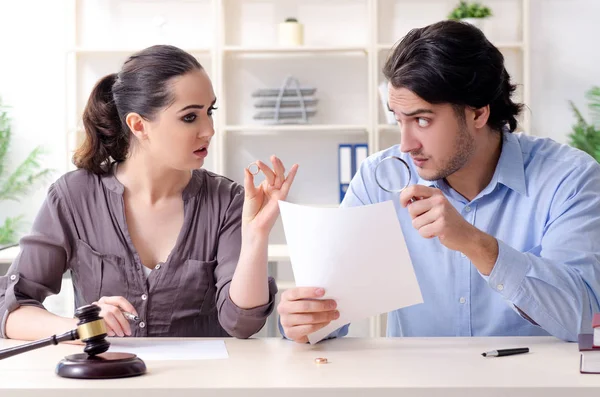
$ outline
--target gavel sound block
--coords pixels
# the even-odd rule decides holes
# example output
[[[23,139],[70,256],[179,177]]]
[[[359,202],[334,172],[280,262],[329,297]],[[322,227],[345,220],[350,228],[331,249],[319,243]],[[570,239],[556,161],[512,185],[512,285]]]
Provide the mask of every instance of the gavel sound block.
[[[107,352],[111,344],[106,340],[107,334],[104,320],[99,316],[100,308],[95,305],[87,305],[77,309],[75,315],[79,320],[77,328],[60,335],[54,335],[48,338],[0,351],[0,360],[22,353],[50,345],[55,345],[61,342],[79,340],[85,343],[84,353],[67,356],[59,362],[56,368],[56,373],[60,376],[68,378],[91,379],[105,379],[129,377],[141,375],[146,372],[146,367],[144,362],[134,354],[118,352]]]

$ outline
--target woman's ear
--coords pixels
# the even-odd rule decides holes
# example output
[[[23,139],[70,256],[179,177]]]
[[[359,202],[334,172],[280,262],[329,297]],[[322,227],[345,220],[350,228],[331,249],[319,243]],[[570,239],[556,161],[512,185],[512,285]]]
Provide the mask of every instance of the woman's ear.
[[[135,113],[129,113],[126,117],[126,123],[131,132],[135,135],[138,140],[142,141],[148,139],[147,132],[145,126],[144,120],[139,114]]]
[[[484,107],[473,109],[474,120],[473,118],[474,125],[477,129],[482,128],[486,125],[490,115],[490,108],[488,104]]]

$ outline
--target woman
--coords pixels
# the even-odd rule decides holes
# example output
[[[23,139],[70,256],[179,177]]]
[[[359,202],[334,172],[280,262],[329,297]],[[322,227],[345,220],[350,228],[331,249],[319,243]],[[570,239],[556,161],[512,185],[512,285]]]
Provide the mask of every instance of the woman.
[[[2,337],[30,340],[73,329],[77,320],[55,316],[43,309],[42,302],[47,296],[59,292],[63,273],[71,269],[76,307],[93,303],[99,304],[111,336],[233,336],[246,339],[260,330],[273,309],[276,284],[267,276],[267,255],[268,235],[278,215],[278,200],[286,198],[297,170],[296,164],[285,178],[283,162],[272,156],[273,170],[261,162],[256,162],[266,179],[256,188],[251,172],[245,171],[245,188],[226,178],[201,169],[214,133],[212,116],[216,100],[209,77],[193,56],[173,46],[154,46],[130,56],[119,73],[106,76],[94,87],[83,115],[86,139],[74,156],[74,163],[79,169],[63,176],[50,187],[47,197],[34,223],[32,233],[21,240],[21,252],[5,276],[0,278],[0,332]]]

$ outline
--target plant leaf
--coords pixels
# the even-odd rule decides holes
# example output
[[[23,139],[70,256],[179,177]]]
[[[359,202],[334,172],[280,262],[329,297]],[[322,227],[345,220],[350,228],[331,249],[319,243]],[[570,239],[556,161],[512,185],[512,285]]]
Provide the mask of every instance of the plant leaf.
[[[2,175],[6,164],[7,155],[10,144],[11,134],[10,121],[4,107],[0,100],[0,176]]]
[[[598,129],[600,129],[600,87],[594,85],[586,94],[586,99],[588,99],[589,103],[588,107],[590,112],[591,119],[591,123]]]
[[[4,245],[18,242],[18,238],[19,233],[22,229],[24,224],[22,215],[15,217],[10,217],[6,218],[4,222],[0,227],[0,245]]]

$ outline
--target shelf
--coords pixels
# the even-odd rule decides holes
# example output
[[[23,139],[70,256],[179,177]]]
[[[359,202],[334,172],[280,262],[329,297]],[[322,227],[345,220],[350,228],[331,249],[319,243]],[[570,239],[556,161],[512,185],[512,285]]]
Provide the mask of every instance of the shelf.
[[[143,46],[138,48],[113,48],[107,47],[108,48],[95,47],[77,47],[69,50],[68,52],[76,54],[105,55],[127,55],[132,54],[150,46]],[[212,50],[209,48],[181,48],[185,51],[192,54],[209,54]]]
[[[395,44],[395,43],[391,44],[379,44],[377,45],[377,49],[381,51],[386,50],[391,50]]]
[[[369,128],[365,125],[346,125],[324,124],[283,124],[281,125],[231,125],[223,127],[224,131],[237,132],[265,133],[282,132],[294,132],[296,131],[301,132],[314,131],[337,132],[341,133],[354,132],[365,133]]]
[[[289,260],[289,255],[288,246],[284,244],[270,244],[268,247],[268,261],[272,262],[279,261],[284,261]]]
[[[400,133],[400,130],[398,125],[396,124],[379,124],[377,128],[380,131],[391,131]]]
[[[19,246],[14,246],[16,247],[5,248],[7,249],[0,250],[0,264],[11,264],[14,260],[20,251]]]
[[[497,48],[501,50],[504,49],[522,49],[524,48],[524,44],[525,43],[516,41],[517,42],[501,42],[493,43]],[[380,51],[391,50],[396,43],[388,43],[386,44],[378,44],[376,48]]]
[[[306,56],[317,55],[325,55],[329,54],[336,55],[340,54],[357,55],[366,55],[368,51],[366,46],[299,46],[295,47],[261,46],[252,47],[240,46],[227,46],[223,49],[226,53],[243,55],[248,54],[265,55],[274,57],[284,55],[302,55]]]
[[[306,204],[306,205],[315,207],[326,208],[340,208],[340,203],[335,203],[337,204]]]
[[[497,48],[501,50],[506,49],[511,49],[520,50],[524,48],[524,43],[522,42],[496,42],[498,43],[493,43]]]
[[[276,282],[278,289],[279,292],[283,292],[283,291],[295,288],[295,282],[291,281],[280,281],[276,280]]]

